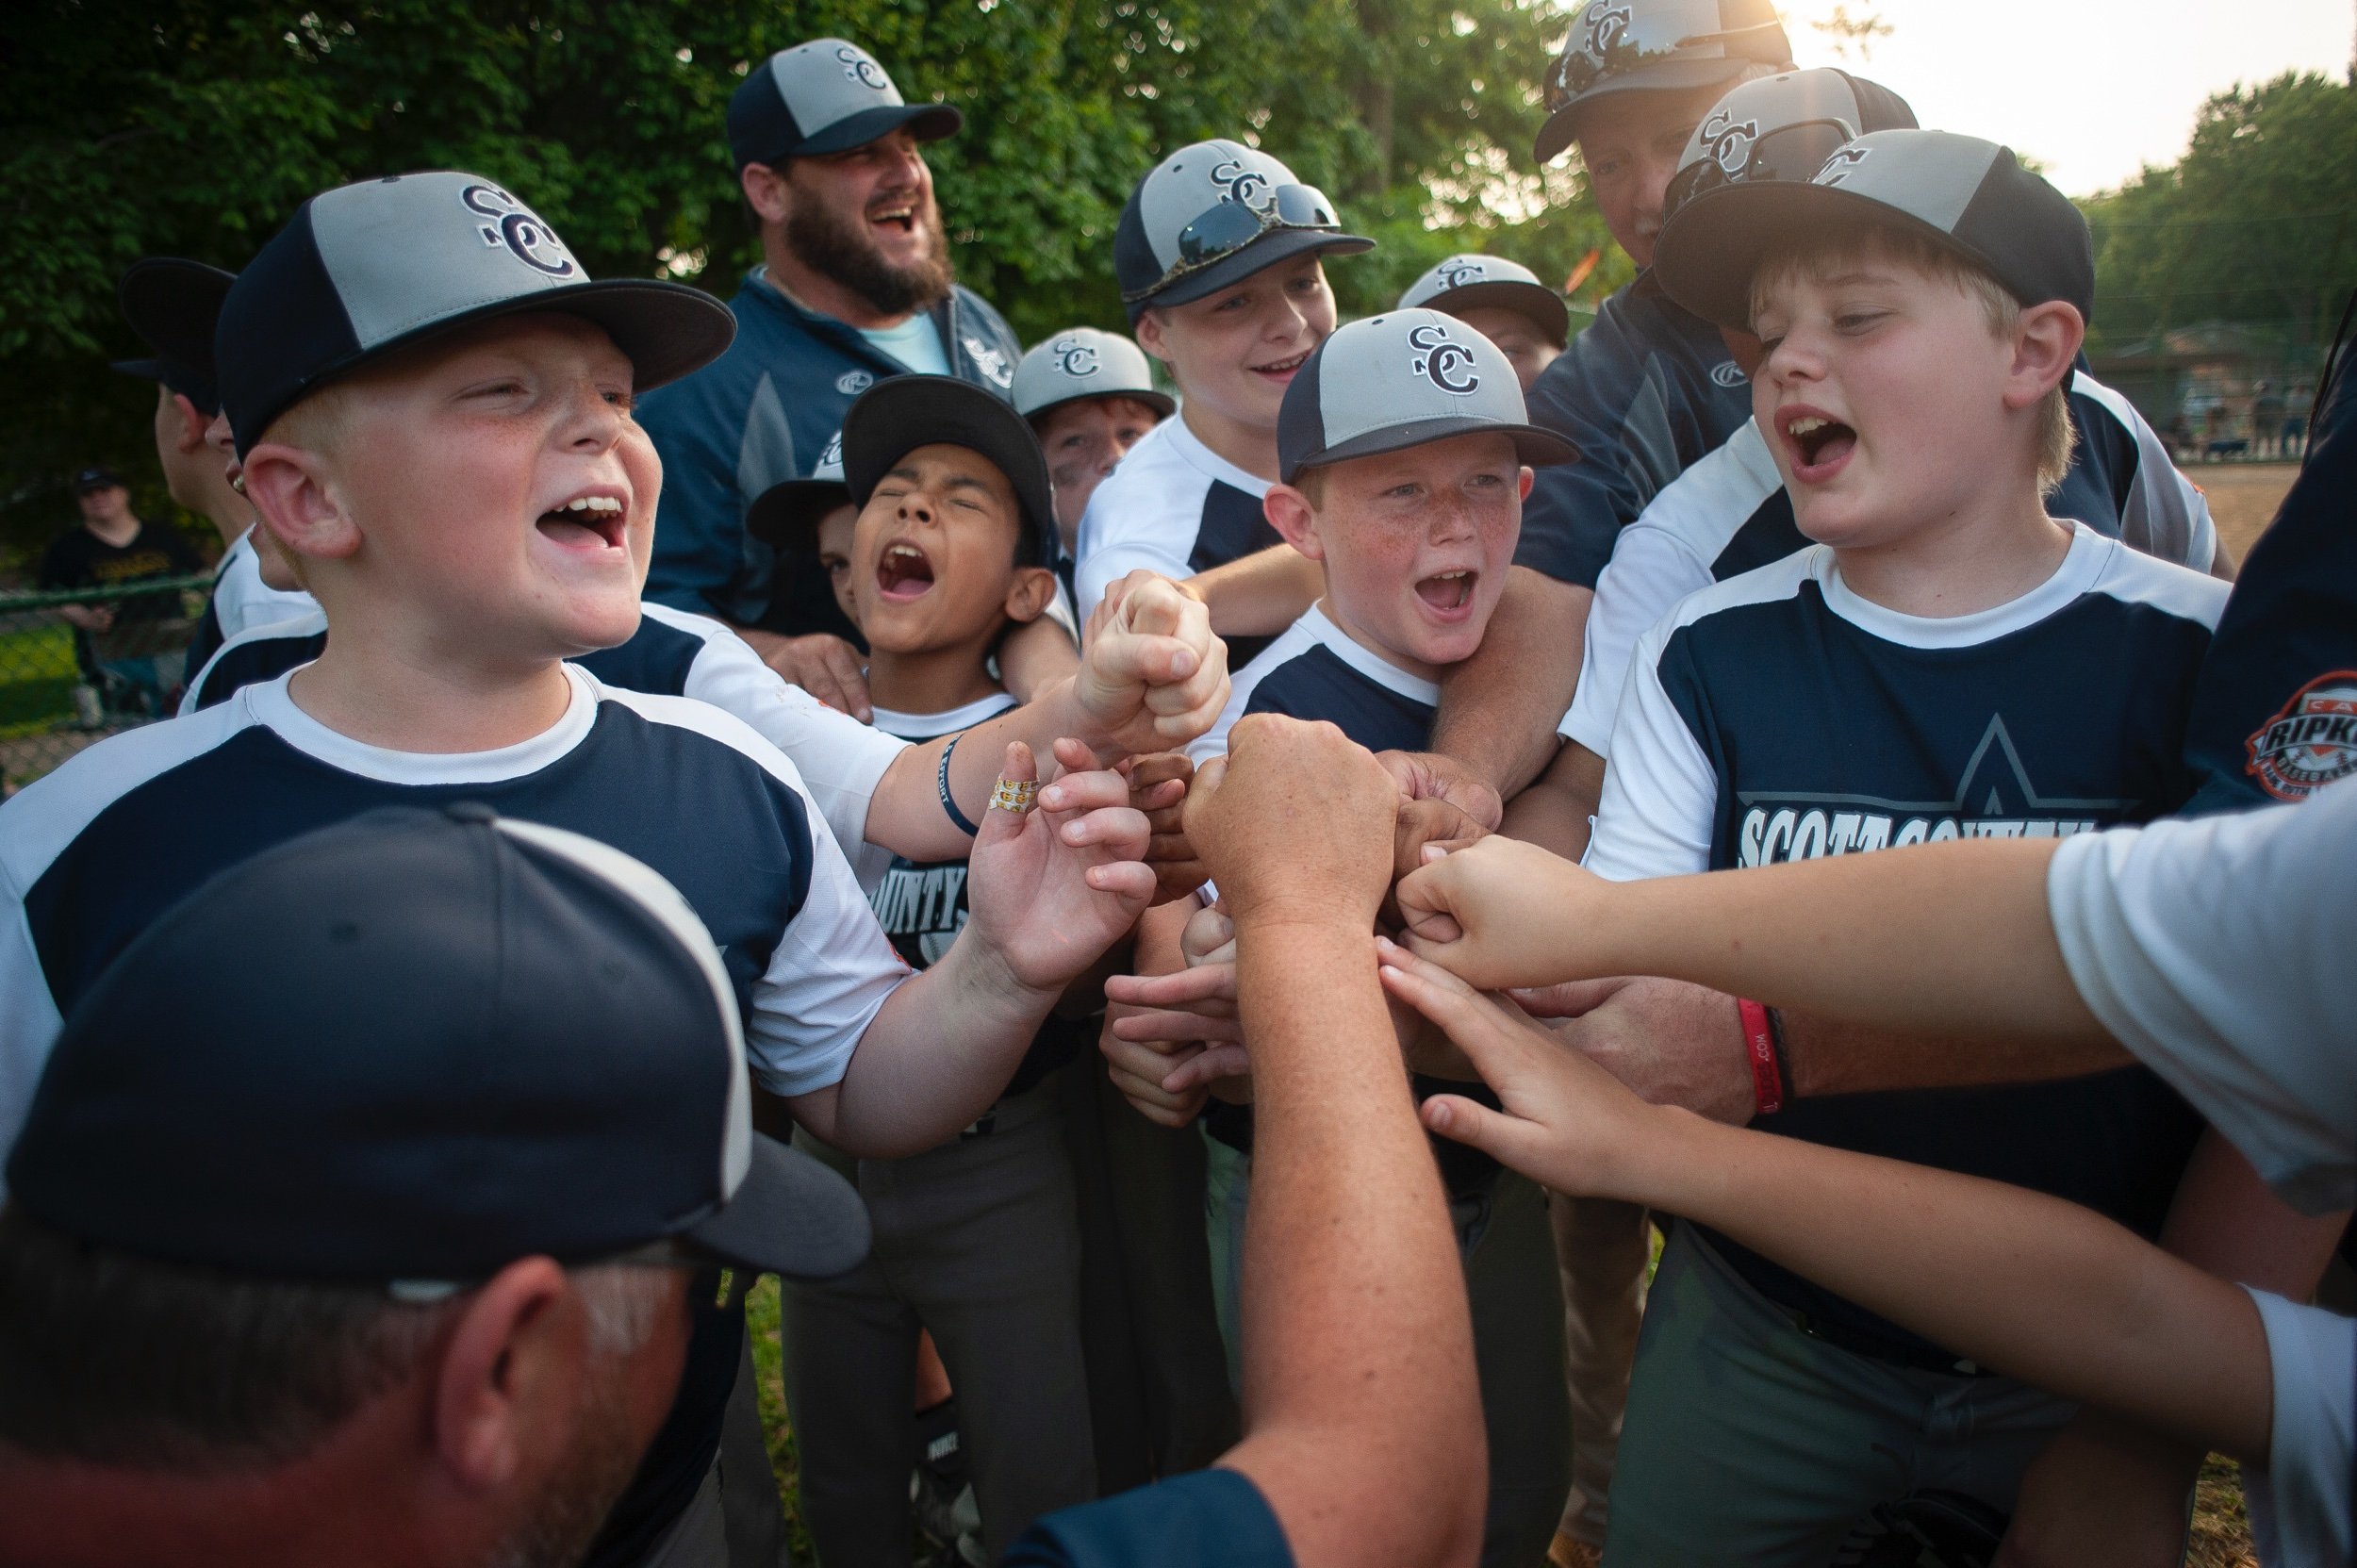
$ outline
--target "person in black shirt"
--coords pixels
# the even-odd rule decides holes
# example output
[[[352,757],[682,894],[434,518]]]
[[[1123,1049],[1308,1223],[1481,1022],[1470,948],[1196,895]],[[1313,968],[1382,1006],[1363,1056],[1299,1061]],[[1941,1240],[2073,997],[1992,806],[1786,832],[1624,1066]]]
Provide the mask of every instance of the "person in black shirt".
[[[42,589],[119,588],[141,582],[199,574],[206,569],[194,550],[169,526],[145,522],[131,510],[127,488],[113,470],[92,465],[75,474],[74,487],[82,523],[54,542],[43,558],[37,583]],[[138,693],[149,716],[163,713],[166,691],[179,685],[181,650],[160,646],[170,638],[160,623],[179,619],[182,607],[176,596],[156,594],[58,606],[60,614],[75,630],[76,654],[86,679],[102,687],[116,682]]]

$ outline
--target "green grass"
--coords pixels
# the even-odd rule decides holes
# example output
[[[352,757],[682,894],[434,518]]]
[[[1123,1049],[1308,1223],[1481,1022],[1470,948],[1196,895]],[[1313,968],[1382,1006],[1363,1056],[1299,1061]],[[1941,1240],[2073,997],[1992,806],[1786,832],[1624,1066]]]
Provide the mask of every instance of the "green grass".
[[[0,632],[0,739],[44,730],[73,716],[72,691],[79,679],[70,627],[54,620]]]
[[[798,1564],[815,1562],[816,1557],[799,1510],[798,1458],[783,1395],[781,1344],[779,1334],[781,1306],[778,1279],[765,1275],[747,1295],[747,1327],[752,1340],[752,1350],[765,1438],[784,1508],[792,1560]]]

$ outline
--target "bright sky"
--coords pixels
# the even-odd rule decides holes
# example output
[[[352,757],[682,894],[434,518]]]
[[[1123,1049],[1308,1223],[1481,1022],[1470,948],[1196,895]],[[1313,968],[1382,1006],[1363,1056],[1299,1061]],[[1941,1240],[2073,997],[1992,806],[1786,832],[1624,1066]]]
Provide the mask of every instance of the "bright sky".
[[[2171,164],[2183,154],[2200,102],[2216,91],[2301,68],[2342,78],[2349,69],[2357,8],[2350,0],[2016,0],[1995,5],[1963,0],[1849,0],[1852,17],[1879,12],[1893,31],[1872,41],[1871,57],[1841,58],[1831,37],[1807,25],[1833,12],[1834,0],[1784,0],[1781,8],[1800,65],[1837,65],[1887,85],[1909,100],[1923,125],[2002,140],[2043,163],[2050,179],[2073,197],[2113,188],[2134,176],[2142,164]]]

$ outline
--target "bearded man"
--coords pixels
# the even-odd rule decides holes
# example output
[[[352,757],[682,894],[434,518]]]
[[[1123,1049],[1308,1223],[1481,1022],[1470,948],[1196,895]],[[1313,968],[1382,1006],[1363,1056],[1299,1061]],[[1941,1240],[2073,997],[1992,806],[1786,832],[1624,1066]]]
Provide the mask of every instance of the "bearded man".
[[[786,678],[863,720],[871,716],[850,635],[816,560],[783,559],[744,530],[745,508],[772,484],[810,476],[832,442],[849,403],[877,379],[907,372],[950,374],[1006,395],[1021,351],[1008,325],[986,302],[956,284],[923,144],[957,132],[964,116],[945,103],[907,104],[882,67],[860,46],[830,37],[781,51],[750,71],[730,102],[727,129],[744,196],[758,221],[764,257],[731,302],[740,331],[731,350],[705,369],[647,396],[637,410],[665,464],[664,503],[645,594],[652,601],[728,620]],[[1068,646],[1047,654],[1070,668]],[[1063,633],[1043,623],[1045,637],[1063,643]]]

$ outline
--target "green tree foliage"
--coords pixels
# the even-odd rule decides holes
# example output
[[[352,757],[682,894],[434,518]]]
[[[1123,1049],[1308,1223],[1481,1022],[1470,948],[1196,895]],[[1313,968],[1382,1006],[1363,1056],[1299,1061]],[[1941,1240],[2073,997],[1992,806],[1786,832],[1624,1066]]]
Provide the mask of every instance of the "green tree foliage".
[[[1123,324],[1109,266],[1113,222],[1133,181],[1168,149],[1213,134],[1254,140],[1326,189],[1381,250],[1333,269],[1346,311],[1380,309],[1414,273],[1455,249],[1496,249],[1558,280],[1607,237],[1568,171],[1531,169],[1541,75],[1564,25],[1557,6],[1500,0],[325,0],[308,7],[247,0],[14,0],[0,16],[0,545],[23,548],[65,523],[64,471],[91,457],[149,476],[140,498],[160,504],[146,430],[153,394],[102,368],[136,347],[113,308],[113,279],[140,255],[176,253],[237,268],[309,192],[368,174],[455,166],[499,178],[551,219],[593,272],[674,276],[727,296],[758,253],[724,145],[723,107],[751,61],[811,36],[846,35],[869,46],[912,98],[942,96],[966,110],[966,130],[931,154],[963,277],[1001,306],[1027,340],[1072,322]],[[1590,292],[1627,275],[1613,256]]]
[[[2195,322],[2227,322],[2263,328],[2293,349],[2327,339],[2357,276],[2357,86],[2313,74],[2286,74],[2259,86],[2217,94],[2201,107],[2186,155],[2171,168],[2150,168],[2124,189],[2082,203],[2095,236],[2099,280],[2095,333],[2098,349]]]

